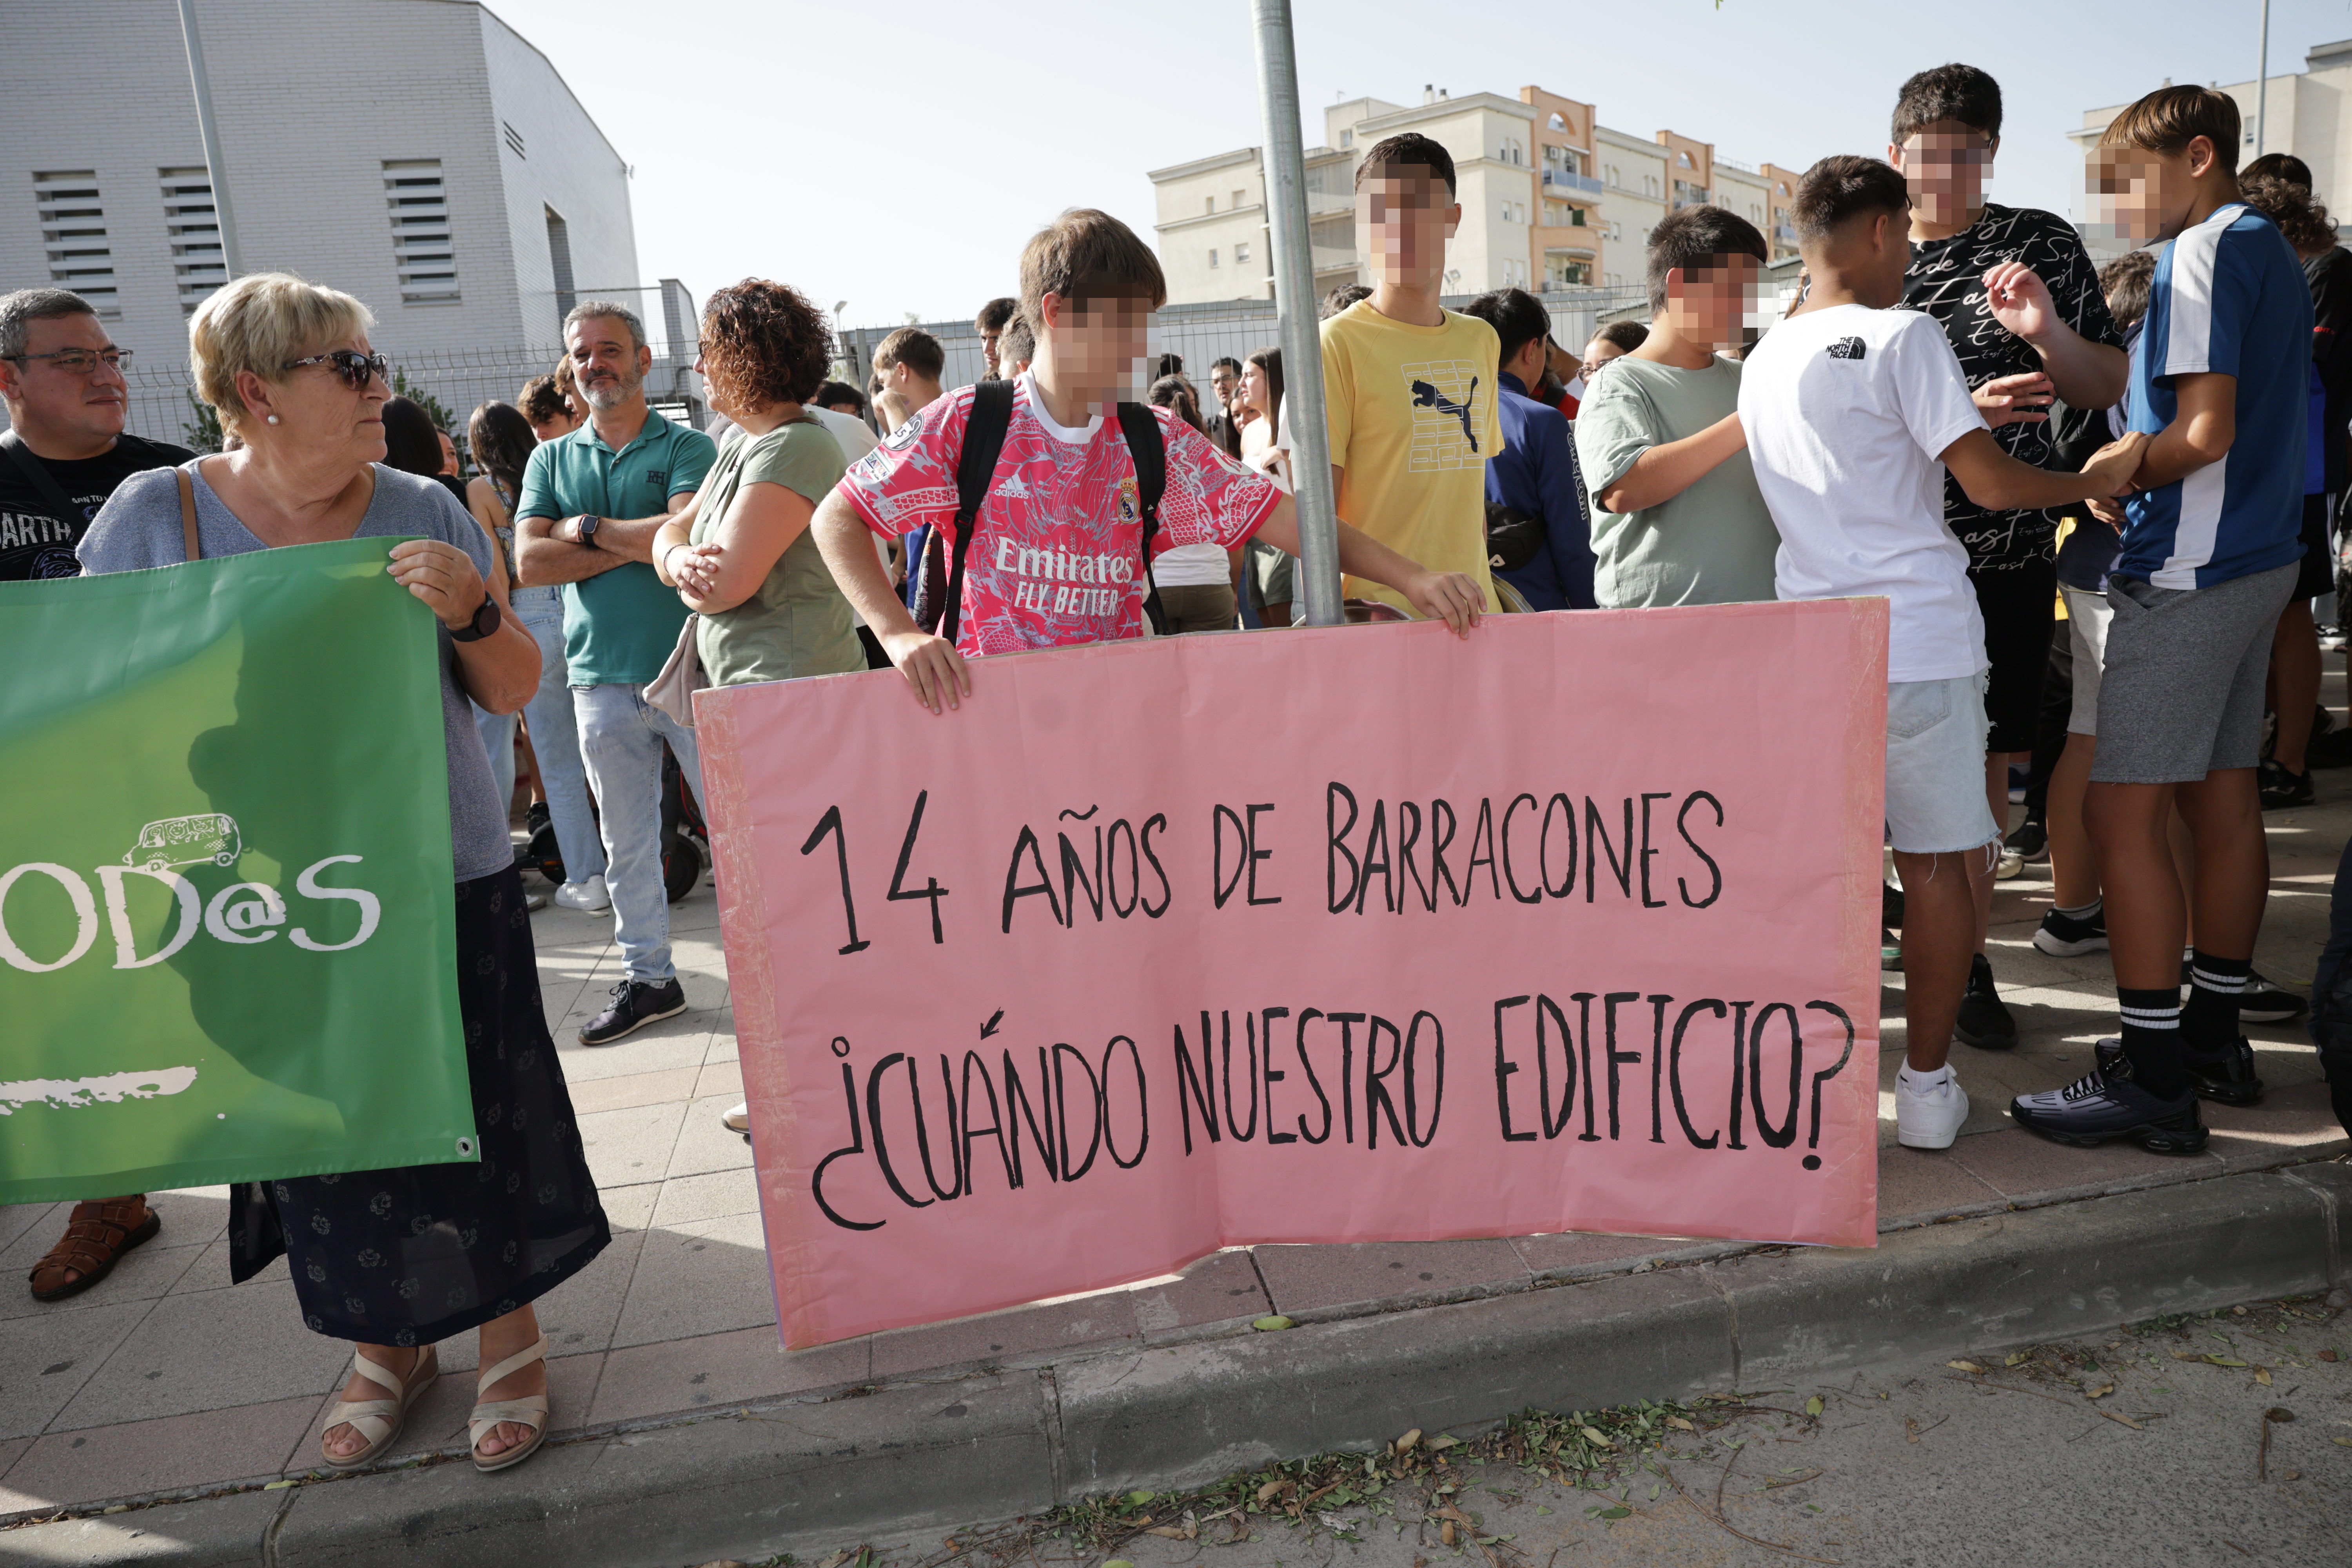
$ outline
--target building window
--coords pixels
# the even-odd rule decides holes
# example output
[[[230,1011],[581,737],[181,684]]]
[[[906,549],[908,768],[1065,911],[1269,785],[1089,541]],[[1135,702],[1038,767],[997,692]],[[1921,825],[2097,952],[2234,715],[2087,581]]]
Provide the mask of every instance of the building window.
[[[501,121],[501,127],[504,140],[509,148],[520,158],[527,156],[523,136],[509,122]]]
[[[1655,199],[1659,195],[1659,181],[1654,175],[1643,175],[1643,195]]]
[[[1610,188],[1622,188],[1620,171],[1617,166],[1608,165],[1605,171],[1605,182]]]
[[[1556,131],[1565,131],[1567,127],[1563,118],[1559,112],[1555,111],[1549,115],[1548,124],[1549,129]]]
[[[180,305],[184,315],[228,280],[208,168],[203,167],[159,169],[165,219]]]
[[[1236,243],[1233,247],[1234,263],[1237,267],[1245,266],[1250,262],[1249,246],[1245,243]]]
[[[1237,210],[1248,205],[1246,191],[1242,190],[1236,190],[1232,193],[1232,207]]]
[[[382,164],[398,282],[403,304],[455,304],[460,300],[451,230],[440,160],[386,160]]]
[[[1343,130],[1340,134],[1340,147],[1347,148],[1353,146],[1353,130]]]
[[[82,296],[103,318],[113,319],[120,316],[120,302],[108,231],[94,170],[34,173],[37,213],[47,258],[51,283]]]
[[[559,323],[569,315],[577,301],[576,288],[565,220],[550,206],[543,208]]]
[[[1570,207],[1569,211],[1569,226],[1587,226],[1587,214],[1585,209],[1580,207]]]
[[[1207,254],[1209,267],[1213,269],[1219,268],[1220,264],[1220,258],[1218,249],[1211,248]]]
[[[1589,286],[1591,281],[1591,259],[1554,251],[1546,253],[1546,288],[1550,289]]]

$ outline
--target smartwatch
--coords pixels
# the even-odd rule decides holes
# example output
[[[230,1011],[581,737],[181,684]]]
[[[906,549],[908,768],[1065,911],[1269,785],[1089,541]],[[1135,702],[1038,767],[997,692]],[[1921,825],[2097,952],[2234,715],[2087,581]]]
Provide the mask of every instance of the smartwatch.
[[[466,643],[478,641],[496,632],[501,624],[501,614],[494,596],[486,592],[482,602],[467,627],[451,632],[453,641]]]
[[[582,543],[593,546],[595,541],[595,536],[603,520],[593,514],[582,514],[578,523],[578,531]]]

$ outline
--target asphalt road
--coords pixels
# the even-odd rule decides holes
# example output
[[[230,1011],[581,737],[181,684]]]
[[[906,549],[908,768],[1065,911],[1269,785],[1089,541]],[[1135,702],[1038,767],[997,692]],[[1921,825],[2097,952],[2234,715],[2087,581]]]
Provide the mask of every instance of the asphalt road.
[[[1933,1567],[2264,1563],[2342,1568],[2352,1553],[2352,1300],[2342,1292],[2301,1300],[2168,1321],[1960,1363],[1924,1363],[1814,1386],[1741,1391],[1738,1399],[1537,1423],[1506,1434],[1423,1435],[1409,1450],[1265,1470],[1196,1493],[1133,1495],[1042,1521],[980,1527],[941,1540],[841,1553],[803,1568],[1010,1568],[1015,1563],[1095,1568],[1486,1568],[1825,1563]]]

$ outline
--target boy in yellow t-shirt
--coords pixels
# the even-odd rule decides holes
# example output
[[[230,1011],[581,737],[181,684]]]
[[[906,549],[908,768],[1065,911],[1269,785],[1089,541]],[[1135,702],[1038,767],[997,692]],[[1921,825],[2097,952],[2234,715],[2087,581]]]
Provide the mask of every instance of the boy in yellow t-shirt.
[[[1486,322],[1440,307],[1446,244],[1460,222],[1453,160],[1443,146],[1425,136],[1405,132],[1370,148],[1357,170],[1358,223],[1370,258],[1376,285],[1370,297],[1322,322],[1320,330],[1330,456],[1338,514],[1374,539],[1436,571],[1465,573],[1479,584],[1490,611],[1499,607],[1491,581],[1485,527],[1486,465],[1503,442],[1496,405],[1500,341]],[[1409,607],[1393,589],[1348,576],[1343,593]]]

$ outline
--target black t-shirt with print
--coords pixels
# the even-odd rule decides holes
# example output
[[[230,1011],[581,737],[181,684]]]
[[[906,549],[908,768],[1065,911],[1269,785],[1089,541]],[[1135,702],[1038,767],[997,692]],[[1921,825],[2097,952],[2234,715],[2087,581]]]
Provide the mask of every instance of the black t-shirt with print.
[[[2098,287],[2096,270],[2071,223],[2050,213],[1988,204],[1977,223],[1945,239],[1914,243],[1901,304],[1941,321],[1972,390],[2000,377],[2044,370],[2035,349],[2000,325],[1989,308],[1982,276],[1994,265],[2015,260],[2032,268],[2047,287],[2059,317],[2087,341],[2121,348],[2123,341]],[[2056,519],[2046,510],[1988,511],[1969,500],[1956,480],[1947,477],[1945,521],[1968,551],[1971,572],[2013,568],[2051,558]],[[2039,468],[2053,466],[2055,424],[2020,423],[1996,428],[1994,438],[2011,457]]]
[[[186,448],[123,435],[108,453],[89,459],[53,460],[40,458],[16,439],[8,440],[0,454],[0,582],[68,577],[80,574],[74,551],[106,499],[132,473],[184,463],[195,455]],[[43,467],[73,507],[73,515],[58,517],[55,504],[20,467],[19,455]]]

